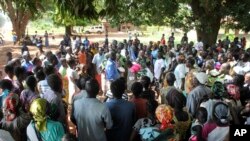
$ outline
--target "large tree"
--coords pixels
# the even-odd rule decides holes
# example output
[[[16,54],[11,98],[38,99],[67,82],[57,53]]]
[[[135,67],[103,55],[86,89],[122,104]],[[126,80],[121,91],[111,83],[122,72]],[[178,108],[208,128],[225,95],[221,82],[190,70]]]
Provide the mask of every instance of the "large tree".
[[[18,39],[22,38],[20,37],[25,34],[26,27],[29,21],[30,20],[38,15],[41,10],[43,10],[42,2],[46,1],[44,0],[1,0],[0,3],[0,5],[2,9],[9,17],[12,23],[13,29],[13,31],[15,31],[18,38]]]
[[[220,28],[223,22],[226,17],[230,17],[230,19],[234,19],[234,23],[241,23],[243,24],[238,24],[238,28],[244,28],[247,24],[243,22],[244,18],[243,17],[247,15],[250,9],[249,8],[249,0],[179,0],[180,3],[184,3],[189,5],[191,7],[193,16],[192,15],[192,20],[194,21],[197,34],[197,37],[201,37],[204,43],[211,45],[215,43],[216,43],[217,36]]]

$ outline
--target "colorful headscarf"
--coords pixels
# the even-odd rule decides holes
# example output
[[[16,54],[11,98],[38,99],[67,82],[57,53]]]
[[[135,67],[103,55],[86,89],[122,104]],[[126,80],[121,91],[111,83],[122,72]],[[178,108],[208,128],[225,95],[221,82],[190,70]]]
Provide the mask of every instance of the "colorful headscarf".
[[[36,99],[31,103],[30,108],[30,112],[32,113],[36,128],[39,131],[46,131],[46,126],[47,118],[46,114],[47,106],[47,101],[45,99],[39,98],[37,99]]]
[[[18,115],[16,115],[18,111],[19,98],[17,94],[11,93],[6,97],[3,107],[3,110],[6,121],[13,121],[16,117]]]
[[[225,92],[225,88],[222,82],[218,81],[215,81],[215,82],[212,87],[211,89],[214,97],[217,98],[222,98],[224,96]]]
[[[161,125],[160,129],[163,130],[167,129],[168,128],[173,128],[172,124],[171,126],[171,122],[172,120],[174,115],[173,114],[173,110],[169,105],[161,104],[163,105],[159,105],[156,110],[156,116],[159,121],[161,124]]]

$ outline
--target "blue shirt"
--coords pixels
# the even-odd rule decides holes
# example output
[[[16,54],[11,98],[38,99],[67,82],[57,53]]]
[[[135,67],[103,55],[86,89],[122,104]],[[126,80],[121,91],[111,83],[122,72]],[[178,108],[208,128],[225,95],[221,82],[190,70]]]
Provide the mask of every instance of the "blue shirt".
[[[29,61],[25,61],[20,65],[25,68],[26,71],[32,72],[33,66],[33,64]]]
[[[6,89],[7,90],[4,90],[0,96],[0,108],[4,107],[3,106],[3,103],[7,96],[9,95],[10,91]]]
[[[106,79],[110,81],[111,80],[115,80],[119,78],[120,76],[119,75],[119,71],[118,73],[117,67],[115,61],[111,60],[110,58],[107,62],[105,70],[106,75]]]
[[[128,141],[133,128],[132,128],[135,122],[135,116],[136,118],[135,109],[135,105],[131,102],[121,99],[112,99],[108,102],[106,102],[106,104],[110,111],[112,118],[113,122],[113,126],[109,131],[108,129],[106,133],[108,141]]]

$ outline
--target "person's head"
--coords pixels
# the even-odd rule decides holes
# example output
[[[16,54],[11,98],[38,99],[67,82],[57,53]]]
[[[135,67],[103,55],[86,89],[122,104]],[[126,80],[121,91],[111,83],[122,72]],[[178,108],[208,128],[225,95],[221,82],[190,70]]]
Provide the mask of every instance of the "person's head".
[[[219,72],[223,74],[229,74],[230,69],[231,67],[229,63],[223,63],[220,68]]]
[[[197,110],[195,117],[201,124],[205,124],[207,120],[207,113],[208,115],[206,108],[202,107],[199,107]]]
[[[147,76],[142,76],[140,81],[143,86],[144,89],[149,89],[151,81],[149,77]]]
[[[114,98],[121,99],[123,94],[124,94],[126,87],[125,81],[122,80],[124,79],[120,79],[120,78],[116,80],[111,83],[110,88],[112,93],[114,97]]]
[[[248,53],[245,53],[241,55],[241,59],[243,62],[247,62],[249,60],[250,56]]]
[[[99,48],[99,54],[102,55],[104,53],[104,49],[103,48]]]
[[[230,119],[230,111],[228,105],[224,104],[226,103],[220,102],[218,102],[214,105],[213,110],[213,118],[219,127],[220,126],[225,126],[229,125]]]
[[[67,68],[67,63],[66,58],[61,58],[60,61],[61,65],[65,68]]]
[[[76,61],[74,59],[70,59],[68,62],[68,64],[71,69],[75,69],[76,65]]]
[[[195,72],[194,75],[193,82],[192,82],[194,86],[203,85],[205,85],[207,83],[208,79],[208,77],[206,73],[202,72]]]
[[[46,114],[49,107],[49,105],[47,101],[45,99],[41,98],[38,98],[34,100],[33,101],[30,106],[30,109],[29,110],[32,115],[33,118],[35,122],[35,128],[39,131],[45,131],[47,130],[46,125],[47,117],[46,119],[47,115]]]
[[[6,55],[7,59],[10,60],[12,59],[12,53],[11,52],[7,52]]]
[[[205,63],[205,69],[209,70],[213,70],[214,68],[214,60],[210,59],[211,60],[207,60]]]
[[[194,66],[195,62],[194,58],[191,56],[187,58],[186,61],[186,67],[191,68]]]
[[[171,72],[170,72],[166,74],[165,79],[165,83],[164,81],[165,85],[169,86],[173,86],[176,79],[174,74]]]
[[[147,101],[146,106],[148,116],[153,120],[155,120],[155,115],[156,109],[158,106],[158,102],[154,100],[150,100],[152,101]]]
[[[172,108],[168,105],[162,104],[163,105],[159,105],[156,109],[156,112],[155,113],[158,120],[161,124],[161,125],[160,129],[163,130],[164,130],[171,125],[172,119],[173,121],[174,113],[174,112]]]
[[[127,67],[130,68],[133,66],[132,62],[129,60],[127,60]]]
[[[14,67],[11,65],[6,65],[4,68],[5,73],[12,79],[14,75]]]
[[[234,84],[240,87],[243,87],[244,83],[244,76],[242,75],[236,75],[233,79]]]
[[[163,57],[163,53],[162,52],[158,52],[158,59],[162,59]]]
[[[81,90],[85,90],[85,85],[87,81],[91,79],[91,77],[89,76],[81,76],[77,81],[76,83],[77,87]]]
[[[48,75],[55,73],[55,69],[52,65],[48,65],[44,67],[43,70],[46,76],[50,76]]]
[[[181,92],[176,89],[170,89],[168,93],[167,94],[166,99],[169,105],[177,111],[182,111],[183,107],[185,107],[186,103],[186,97],[181,93],[183,92]]]
[[[6,98],[3,104],[3,111],[5,119],[5,120],[9,122],[14,120],[15,119],[16,119],[18,113],[19,103],[19,96],[17,94],[11,93],[6,97]]]
[[[32,75],[30,76],[28,76],[25,80],[25,82],[28,88],[34,92],[35,92],[35,87],[36,89],[37,82],[36,78]]]
[[[91,79],[87,81],[85,85],[85,88],[87,92],[88,96],[88,97],[93,98],[95,98],[97,95],[99,91],[99,84],[97,80],[95,79]]]
[[[16,67],[14,72],[15,74],[15,75],[19,81],[23,81],[26,77],[26,72],[25,68],[21,67]]]
[[[225,88],[222,82],[218,81],[216,81],[211,88],[212,92],[210,98],[219,99],[221,99],[224,95],[225,97]]]
[[[54,54],[52,55],[48,58],[48,61],[54,66],[56,66],[58,64],[58,60],[56,56]]]
[[[244,81],[246,84],[250,85],[250,72],[249,72],[245,74]]]
[[[4,79],[0,81],[0,88],[3,90],[7,90],[11,91],[13,87],[13,85],[11,81],[7,79]]]
[[[61,78],[56,74],[50,74],[47,78],[48,85],[49,85],[52,90],[56,92],[61,93],[63,89],[63,86]]]
[[[113,50],[110,55],[110,59],[114,61],[116,60],[116,54]]]
[[[36,57],[32,60],[32,64],[35,66],[41,66],[42,65],[42,61],[37,57]]]
[[[43,68],[39,68],[41,69],[37,69],[37,71],[35,71],[35,76],[38,82],[45,79],[46,77],[45,72],[44,74]]]
[[[143,90],[143,87],[141,83],[139,82],[134,82],[131,87],[131,90],[133,94],[135,97],[136,98],[138,98],[141,94]]]

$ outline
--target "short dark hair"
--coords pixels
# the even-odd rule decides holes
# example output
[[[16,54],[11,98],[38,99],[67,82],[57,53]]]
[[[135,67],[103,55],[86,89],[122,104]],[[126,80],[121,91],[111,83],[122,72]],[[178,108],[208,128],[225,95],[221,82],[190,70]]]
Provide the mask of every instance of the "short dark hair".
[[[183,109],[184,106],[185,108],[186,102],[186,97],[181,93],[183,92],[181,92],[176,89],[170,89],[168,93],[167,94],[166,99],[169,105],[173,108],[177,110],[179,110]]]
[[[202,123],[202,124],[206,123],[207,119],[207,113],[208,115],[206,108],[202,107],[199,107],[197,110],[197,112],[195,116],[197,120],[198,118],[198,121]]]
[[[110,88],[112,93],[115,98],[121,98],[124,92],[125,92],[126,86],[125,82],[121,79],[120,78],[116,80],[111,83]]]
[[[191,56],[190,55],[187,59],[187,63],[191,64],[192,67],[195,63],[195,59]]]
[[[55,69],[52,65],[48,65],[44,67],[44,72],[46,76],[50,76],[48,75],[55,73]]]
[[[14,74],[14,67],[11,65],[6,65],[4,68],[5,73],[9,74],[8,73]]]
[[[24,67],[18,67],[20,66],[16,67],[14,71],[15,75],[17,78],[21,75],[23,75],[27,72],[26,71]]]
[[[51,88],[52,90],[56,92],[60,92],[61,94],[62,90],[62,86],[63,88],[62,83],[62,81],[60,77],[56,74],[52,74],[48,76],[47,79],[48,84]]]
[[[39,81],[43,80],[47,77],[46,76],[44,72],[42,67],[41,69],[39,69],[35,72],[35,76],[38,82]]]
[[[141,81],[140,81],[144,88],[147,89],[149,88],[151,81],[149,77],[147,76],[142,76]]]
[[[0,81],[0,88],[4,90],[6,90],[6,89],[10,91],[12,90],[13,86],[12,82],[11,81],[7,79],[4,79]]]
[[[139,97],[143,90],[143,87],[141,83],[139,82],[134,82],[131,87],[131,90],[133,94],[135,97]]]
[[[174,74],[172,72],[168,72],[170,73],[167,73],[165,77],[166,81],[168,84],[168,85],[173,86],[176,79]]]
[[[32,75],[30,76],[28,76],[25,81],[26,81],[27,86],[33,91],[35,91],[35,88],[37,84],[36,78]]]
[[[99,84],[97,80],[92,78],[93,79],[88,80],[85,85],[85,89],[86,89],[88,95],[93,97],[97,95],[99,91]]]
[[[91,79],[91,77],[89,76],[82,76],[77,80],[76,84],[77,86],[80,90],[84,90],[85,89],[85,85],[87,81]]]

